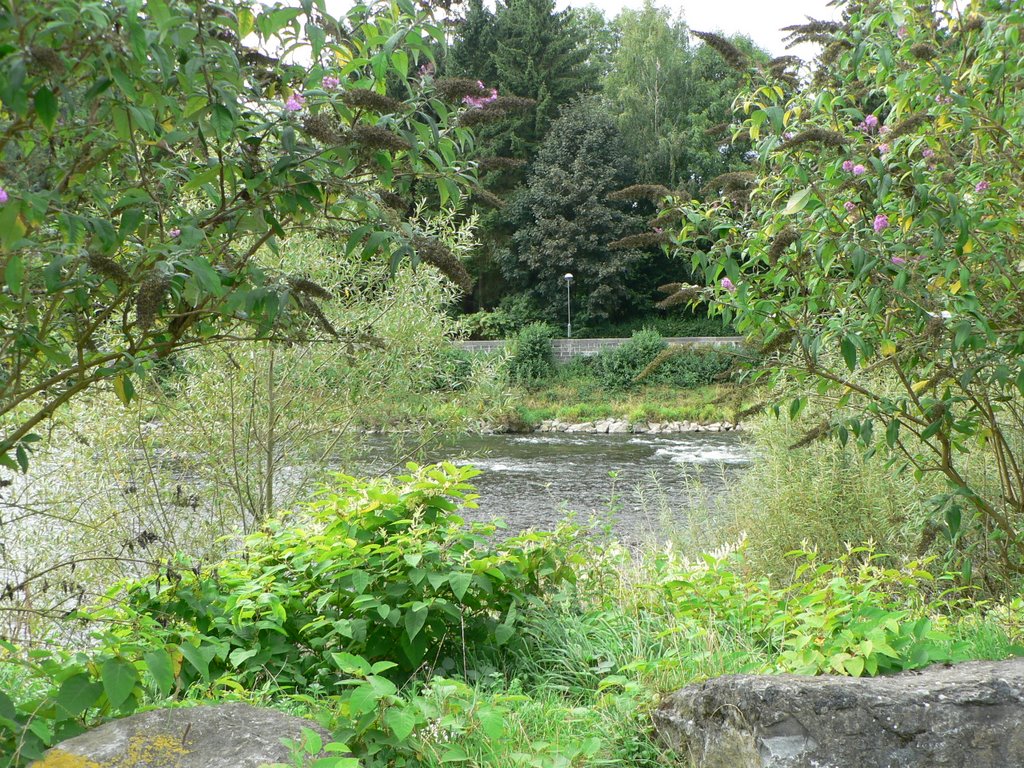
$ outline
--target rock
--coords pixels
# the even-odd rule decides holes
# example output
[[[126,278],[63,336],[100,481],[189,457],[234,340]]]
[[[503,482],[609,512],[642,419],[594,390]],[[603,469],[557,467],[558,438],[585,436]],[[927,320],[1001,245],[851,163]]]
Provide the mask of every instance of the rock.
[[[608,432],[610,427],[611,422],[607,420],[601,420],[596,422],[594,426],[594,433],[604,434]]]
[[[629,427],[628,423],[621,421],[613,421],[609,426],[608,433],[625,433],[629,432]]]
[[[648,431],[646,423],[635,423],[630,426],[630,431],[636,434],[643,434]]]
[[[1024,765],[1024,658],[1001,662],[968,662],[953,666],[935,665],[924,670],[877,678],[736,675],[721,677],[677,691],[665,699],[653,717],[661,739],[681,754],[681,765],[690,768],[968,768],[1005,768]]]
[[[579,433],[592,432],[594,427],[593,422],[582,422],[584,423],[571,424],[565,431],[568,433]]]
[[[255,768],[274,763],[291,763],[290,751],[281,743],[282,739],[302,740],[302,728],[308,728],[317,732],[326,743],[330,741],[329,735],[314,722],[271,710],[240,703],[230,703],[221,705],[155,710],[112,721],[64,742],[49,750],[40,761],[32,764],[31,768]]]
[[[656,422],[648,422],[647,429],[648,433],[653,434],[659,434],[663,432],[663,424]]]

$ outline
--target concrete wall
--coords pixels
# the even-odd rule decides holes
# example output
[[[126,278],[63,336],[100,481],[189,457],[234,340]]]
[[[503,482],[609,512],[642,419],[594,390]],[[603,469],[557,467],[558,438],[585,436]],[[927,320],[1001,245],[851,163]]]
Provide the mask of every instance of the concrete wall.
[[[615,348],[630,340],[626,338],[605,338],[601,339],[552,339],[553,354],[557,362],[563,362],[576,357],[596,355],[601,350]],[[741,345],[743,341],[742,337],[665,337],[667,344],[695,347],[736,347]],[[494,341],[469,341],[460,343],[463,348],[472,352],[490,352],[503,348],[506,343],[505,339]]]

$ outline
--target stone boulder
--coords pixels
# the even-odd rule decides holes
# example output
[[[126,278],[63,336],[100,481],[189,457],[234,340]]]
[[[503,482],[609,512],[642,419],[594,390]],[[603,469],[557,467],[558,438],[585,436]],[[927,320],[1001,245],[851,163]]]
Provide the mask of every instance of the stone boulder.
[[[256,768],[275,763],[291,763],[290,751],[281,743],[284,738],[302,742],[302,728],[313,729],[328,743],[329,735],[316,723],[273,710],[263,709],[240,703],[157,710],[137,714],[107,723],[62,743],[47,752],[43,759],[33,764],[30,768]]]
[[[655,714],[655,724],[662,741],[679,753],[686,768],[1005,768],[1024,766],[1024,658],[1001,662],[968,662],[952,666],[936,665],[924,670],[874,678],[749,675],[725,676],[683,688],[667,697]]]

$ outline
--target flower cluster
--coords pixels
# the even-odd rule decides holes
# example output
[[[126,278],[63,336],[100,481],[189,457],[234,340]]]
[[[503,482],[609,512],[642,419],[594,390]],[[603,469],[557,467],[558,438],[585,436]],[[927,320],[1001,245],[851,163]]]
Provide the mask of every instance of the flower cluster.
[[[332,76],[324,76],[322,80],[322,86],[324,90],[331,91],[335,90],[339,86],[340,82],[339,78]]]
[[[463,103],[475,109],[483,108],[487,105],[497,100],[498,96],[497,89],[492,88],[485,96],[478,97],[467,95],[463,98]],[[482,81],[476,81],[481,90],[486,89]]]
[[[875,232],[880,233],[889,227],[890,223],[888,217],[884,214],[879,214],[874,218],[873,227]]]
[[[301,110],[305,103],[305,97],[301,92],[295,91],[288,99],[285,103],[285,109],[291,112],[296,112]]]
[[[720,285],[722,289],[730,293],[735,293],[736,287],[729,277],[725,277],[721,279]]]
[[[8,202],[9,198],[8,192],[4,188],[0,187],[0,204],[4,204]]]
[[[856,127],[861,131],[865,133],[873,133],[878,130],[880,122],[877,116],[870,114],[865,117],[865,119]]]

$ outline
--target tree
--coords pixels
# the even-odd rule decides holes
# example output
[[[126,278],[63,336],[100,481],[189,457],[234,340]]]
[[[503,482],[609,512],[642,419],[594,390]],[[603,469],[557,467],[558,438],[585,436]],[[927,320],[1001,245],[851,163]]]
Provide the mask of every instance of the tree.
[[[923,4],[900,0],[894,3],[849,3],[843,24],[812,23],[795,29],[796,35],[827,39],[815,85],[791,96],[769,81],[743,97],[744,131],[755,143],[761,165],[746,186],[748,200],[733,194],[700,207],[683,206],[679,238],[712,285],[716,309],[778,354],[771,370],[806,383],[837,407],[805,439],[806,443],[831,433],[871,451],[890,451],[896,463],[920,476],[931,473],[946,479],[950,491],[936,500],[936,523],[969,578],[973,563],[984,563],[1005,576],[1024,571],[1024,282],[1024,194],[1019,183],[1024,164],[1024,61],[1019,56],[1024,10],[1019,3],[977,0],[961,10],[954,3]],[[807,395],[799,394],[788,407],[794,415],[806,407]]]
[[[732,99],[743,86],[743,75],[727,65],[718,53],[706,45],[690,48],[688,27],[681,21],[673,21],[667,10],[657,8],[648,0],[641,10],[624,9],[614,21],[619,40],[611,59],[611,66],[603,82],[604,92],[616,114],[619,127],[638,163],[638,177],[644,183],[660,183],[674,187],[687,183],[694,192],[707,180],[745,164],[743,147],[729,144],[714,127],[732,121]],[[751,46],[741,44],[750,54],[759,55]]]
[[[556,121],[540,149],[526,186],[509,205],[508,217],[514,232],[509,247],[499,254],[499,265],[514,289],[529,296],[537,307],[557,318],[565,299],[563,273],[574,273],[580,323],[597,321],[635,309],[651,286],[643,284],[642,269],[652,259],[649,253],[636,248],[612,249],[610,245],[638,231],[645,223],[634,204],[609,200],[609,195],[630,185],[633,179],[631,162],[606,104],[594,96],[575,103]]]
[[[416,257],[419,233],[401,216],[415,185],[435,187],[441,203],[455,197],[469,177],[459,171],[456,156],[468,147],[469,133],[450,124],[451,109],[435,96],[432,77],[416,73],[444,32],[415,13],[411,2],[356,7],[340,20],[328,16],[322,0],[291,7],[165,0],[83,5],[69,0],[9,5],[0,13],[0,249],[0,464],[25,470],[35,431],[65,403],[100,382],[110,382],[125,403],[133,397],[132,379],[179,350],[240,338],[273,339],[314,333],[353,340],[347,329],[333,328],[318,307],[330,295],[299,272],[285,274],[258,256],[279,247],[290,232],[329,224],[343,232],[338,248],[389,258]],[[388,78],[403,89],[386,94]]]

